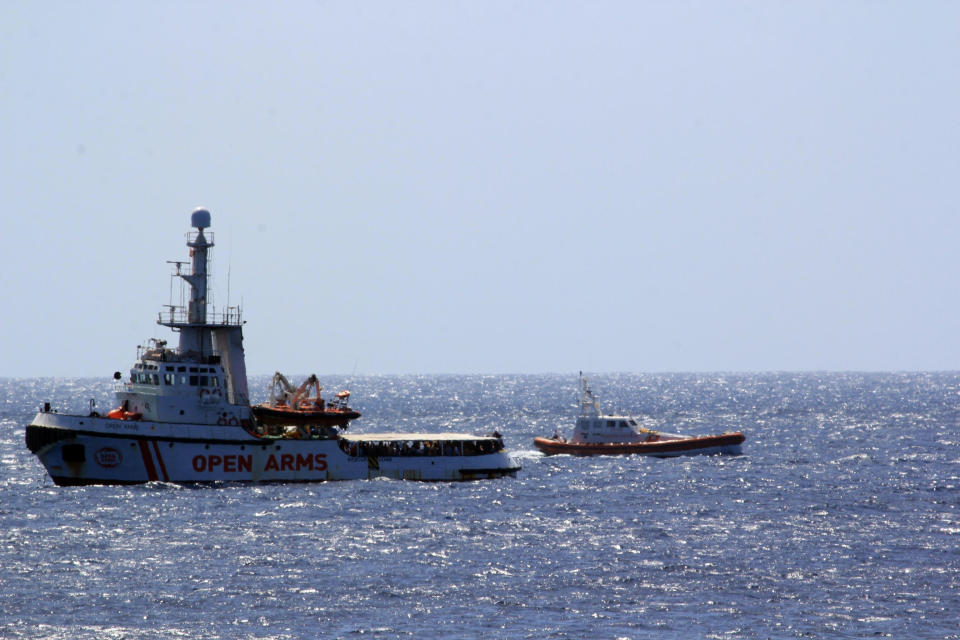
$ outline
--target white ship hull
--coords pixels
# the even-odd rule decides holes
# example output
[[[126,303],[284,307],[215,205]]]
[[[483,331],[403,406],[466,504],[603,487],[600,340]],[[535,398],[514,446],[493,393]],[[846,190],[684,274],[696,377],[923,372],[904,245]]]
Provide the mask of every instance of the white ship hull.
[[[134,484],[158,481],[177,483],[243,482],[314,482],[379,478],[431,481],[458,481],[513,476],[520,468],[505,451],[471,455],[349,455],[350,440],[342,437],[309,439],[255,437],[239,427],[159,423],[117,420],[41,412],[27,429],[27,444],[39,458],[57,485]]]

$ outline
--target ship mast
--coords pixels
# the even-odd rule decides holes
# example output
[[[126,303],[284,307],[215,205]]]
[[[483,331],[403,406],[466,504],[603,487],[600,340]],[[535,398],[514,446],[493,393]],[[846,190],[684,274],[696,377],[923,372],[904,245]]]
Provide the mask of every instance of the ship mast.
[[[589,386],[588,382],[581,372],[580,379],[582,391],[581,402],[581,410],[580,415],[583,417],[601,417],[601,412],[598,403],[592,391]]]
[[[188,322],[192,324],[205,324],[207,319],[207,289],[208,261],[207,250],[215,245],[212,241],[208,241],[204,235],[204,229],[209,227],[211,222],[211,215],[206,209],[198,208],[191,214],[191,226],[199,230],[193,239],[188,239],[187,246],[191,248],[192,266],[192,274],[179,274],[191,286],[191,295],[188,308]]]
[[[211,226],[211,214],[207,209],[199,208],[192,212],[190,225],[198,231],[188,233],[186,245],[190,248],[190,273],[182,273],[181,268],[182,262],[176,262],[176,275],[189,285],[190,292],[187,310],[180,306],[170,305],[170,316],[168,320],[162,318],[157,322],[180,333],[179,352],[183,355],[191,354],[197,357],[211,356],[214,348],[211,343],[210,328],[207,309],[208,299],[209,249],[214,246],[211,232],[209,240],[203,231]]]
[[[232,404],[249,404],[245,363],[242,339],[242,322],[240,308],[228,308],[225,312],[217,313],[208,302],[208,283],[210,258],[209,251],[214,245],[212,232],[204,232],[211,226],[211,215],[208,210],[200,208],[192,212],[191,226],[198,231],[187,233],[187,245],[190,249],[190,273],[182,273],[184,262],[174,261],[175,271],[173,275],[190,286],[188,306],[169,304],[167,312],[161,312],[158,323],[180,333],[178,354],[180,358],[195,360],[202,364],[220,364],[225,372],[228,401]]]

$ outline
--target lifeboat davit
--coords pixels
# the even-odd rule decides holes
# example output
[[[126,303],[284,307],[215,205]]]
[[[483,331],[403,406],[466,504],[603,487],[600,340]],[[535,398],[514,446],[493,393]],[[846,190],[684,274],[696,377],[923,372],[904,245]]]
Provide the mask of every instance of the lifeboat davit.
[[[251,408],[258,422],[265,426],[295,426],[346,427],[350,420],[358,418],[362,415],[348,406],[350,392],[345,390],[336,393],[329,402],[325,402],[321,396],[322,389],[316,375],[309,376],[303,383],[296,387],[290,383],[282,373],[275,372],[269,388],[270,401],[256,405]]]

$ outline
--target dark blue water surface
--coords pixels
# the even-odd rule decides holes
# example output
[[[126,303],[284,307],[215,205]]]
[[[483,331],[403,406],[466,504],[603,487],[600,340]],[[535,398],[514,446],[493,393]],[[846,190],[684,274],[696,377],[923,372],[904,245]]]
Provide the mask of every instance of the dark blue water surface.
[[[458,484],[431,484],[382,480],[303,485],[249,485],[56,488],[24,445],[24,426],[44,399],[64,409],[87,411],[89,397],[101,408],[112,406],[109,381],[78,379],[0,380],[0,637],[7,638],[687,638],[960,638],[960,374],[610,374],[590,378],[606,409],[648,415],[649,425],[686,433],[745,431],[744,455],[677,459],[540,457],[530,439],[572,427],[578,400],[576,376],[365,376],[348,382],[362,417],[353,430],[500,432],[525,467],[517,478]],[[328,377],[326,389],[339,388],[348,381]],[[253,389],[265,389],[268,378],[254,378]]]

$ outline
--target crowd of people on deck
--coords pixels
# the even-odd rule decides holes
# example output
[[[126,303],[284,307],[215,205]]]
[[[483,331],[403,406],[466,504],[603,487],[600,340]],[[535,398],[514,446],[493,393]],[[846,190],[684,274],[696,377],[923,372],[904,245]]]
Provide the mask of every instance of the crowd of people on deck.
[[[370,441],[339,438],[339,447],[350,456],[371,457],[435,456],[473,456],[494,453],[503,449],[503,440],[496,431],[493,436],[474,440],[392,440]]]

